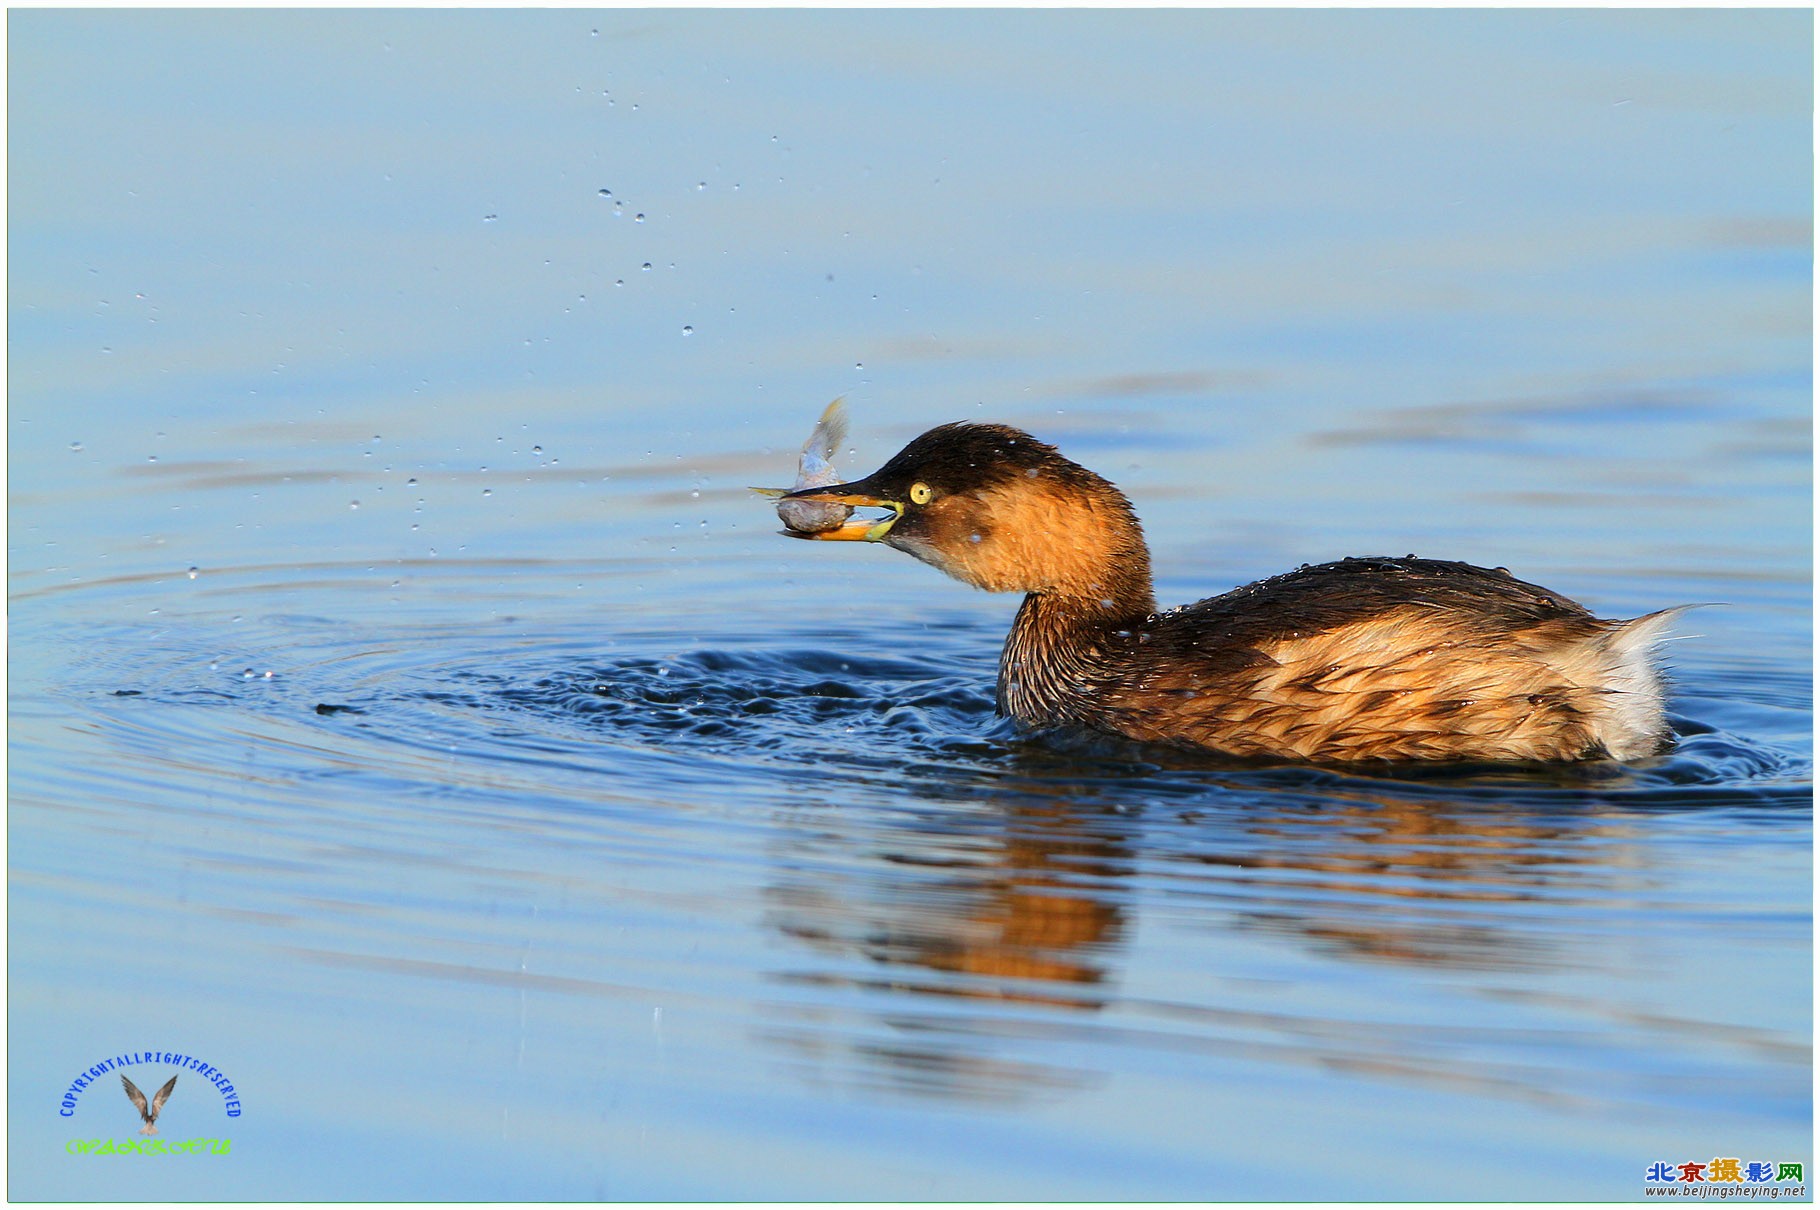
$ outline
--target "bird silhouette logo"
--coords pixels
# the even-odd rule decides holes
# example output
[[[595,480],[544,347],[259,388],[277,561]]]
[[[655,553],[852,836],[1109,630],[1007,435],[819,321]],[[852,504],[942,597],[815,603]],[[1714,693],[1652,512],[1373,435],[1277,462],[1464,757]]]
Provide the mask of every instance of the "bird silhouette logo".
[[[123,1073],[121,1078],[126,1094],[138,1111],[144,1123],[138,1133],[149,1136],[157,1134],[155,1122],[173,1090],[178,1077],[174,1075],[155,1094],[148,1105],[146,1097]]]

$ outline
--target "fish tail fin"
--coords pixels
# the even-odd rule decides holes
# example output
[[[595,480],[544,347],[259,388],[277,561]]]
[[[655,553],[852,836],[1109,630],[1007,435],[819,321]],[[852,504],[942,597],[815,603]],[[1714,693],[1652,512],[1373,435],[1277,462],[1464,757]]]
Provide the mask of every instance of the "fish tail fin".
[[[846,440],[848,428],[848,420],[845,410],[843,395],[834,399],[824,410],[810,439],[813,446],[819,450],[824,459],[831,460]]]

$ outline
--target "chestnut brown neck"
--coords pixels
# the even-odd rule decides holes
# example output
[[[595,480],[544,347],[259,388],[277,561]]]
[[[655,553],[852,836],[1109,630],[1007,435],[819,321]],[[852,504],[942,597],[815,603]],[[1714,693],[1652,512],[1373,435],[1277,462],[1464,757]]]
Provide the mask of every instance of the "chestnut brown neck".
[[[1031,592],[1024,598],[1001,654],[997,692],[997,712],[1034,726],[1084,722],[1097,693],[1094,684],[1156,611],[1147,555],[1140,535],[1135,544],[1137,559],[1115,568],[1095,583],[1093,596],[1058,590]]]

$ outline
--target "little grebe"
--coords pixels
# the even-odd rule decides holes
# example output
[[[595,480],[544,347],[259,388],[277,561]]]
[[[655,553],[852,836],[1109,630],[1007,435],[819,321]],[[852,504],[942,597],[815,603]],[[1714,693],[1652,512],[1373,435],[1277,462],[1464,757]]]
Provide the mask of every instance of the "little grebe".
[[[1353,558],[1292,571],[1171,612],[1157,612],[1146,543],[1130,502],[1115,486],[1018,429],[996,424],[953,423],[920,435],[872,475],[847,484],[792,492],[790,498],[891,510],[883,520],[856,519],[824,532],[784,532],[804,539],[884,542],[982,590],[1027,593],[1002,651],[997,691],[998,712],[1035,727],[1075,726],[1239,756],[1319,761],[1412,760],[1551,761],[1642,757],[1662,750],[1669,735],[1651,649],[1676,609],[1622,622],[1599,620],[1576,602],[1498,570],[1423,558]]]

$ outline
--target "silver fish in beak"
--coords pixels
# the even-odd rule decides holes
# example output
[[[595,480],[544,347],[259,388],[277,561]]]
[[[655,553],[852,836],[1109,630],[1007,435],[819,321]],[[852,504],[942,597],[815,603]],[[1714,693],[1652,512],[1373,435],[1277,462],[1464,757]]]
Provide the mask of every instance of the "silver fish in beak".
[[[770,497],[783,497],[790,493],[827,487],[840,483],[840,478],[831,461],[846,438],[847,421],[843,397],[836,399],[827,406],[801,451],[797,479],[791,489],[755,488],[751,490]],[[789,531],[800,534],[813,534],[838,529],[854,511],[852,505],[797,499],[778,499],[777,513]]]

